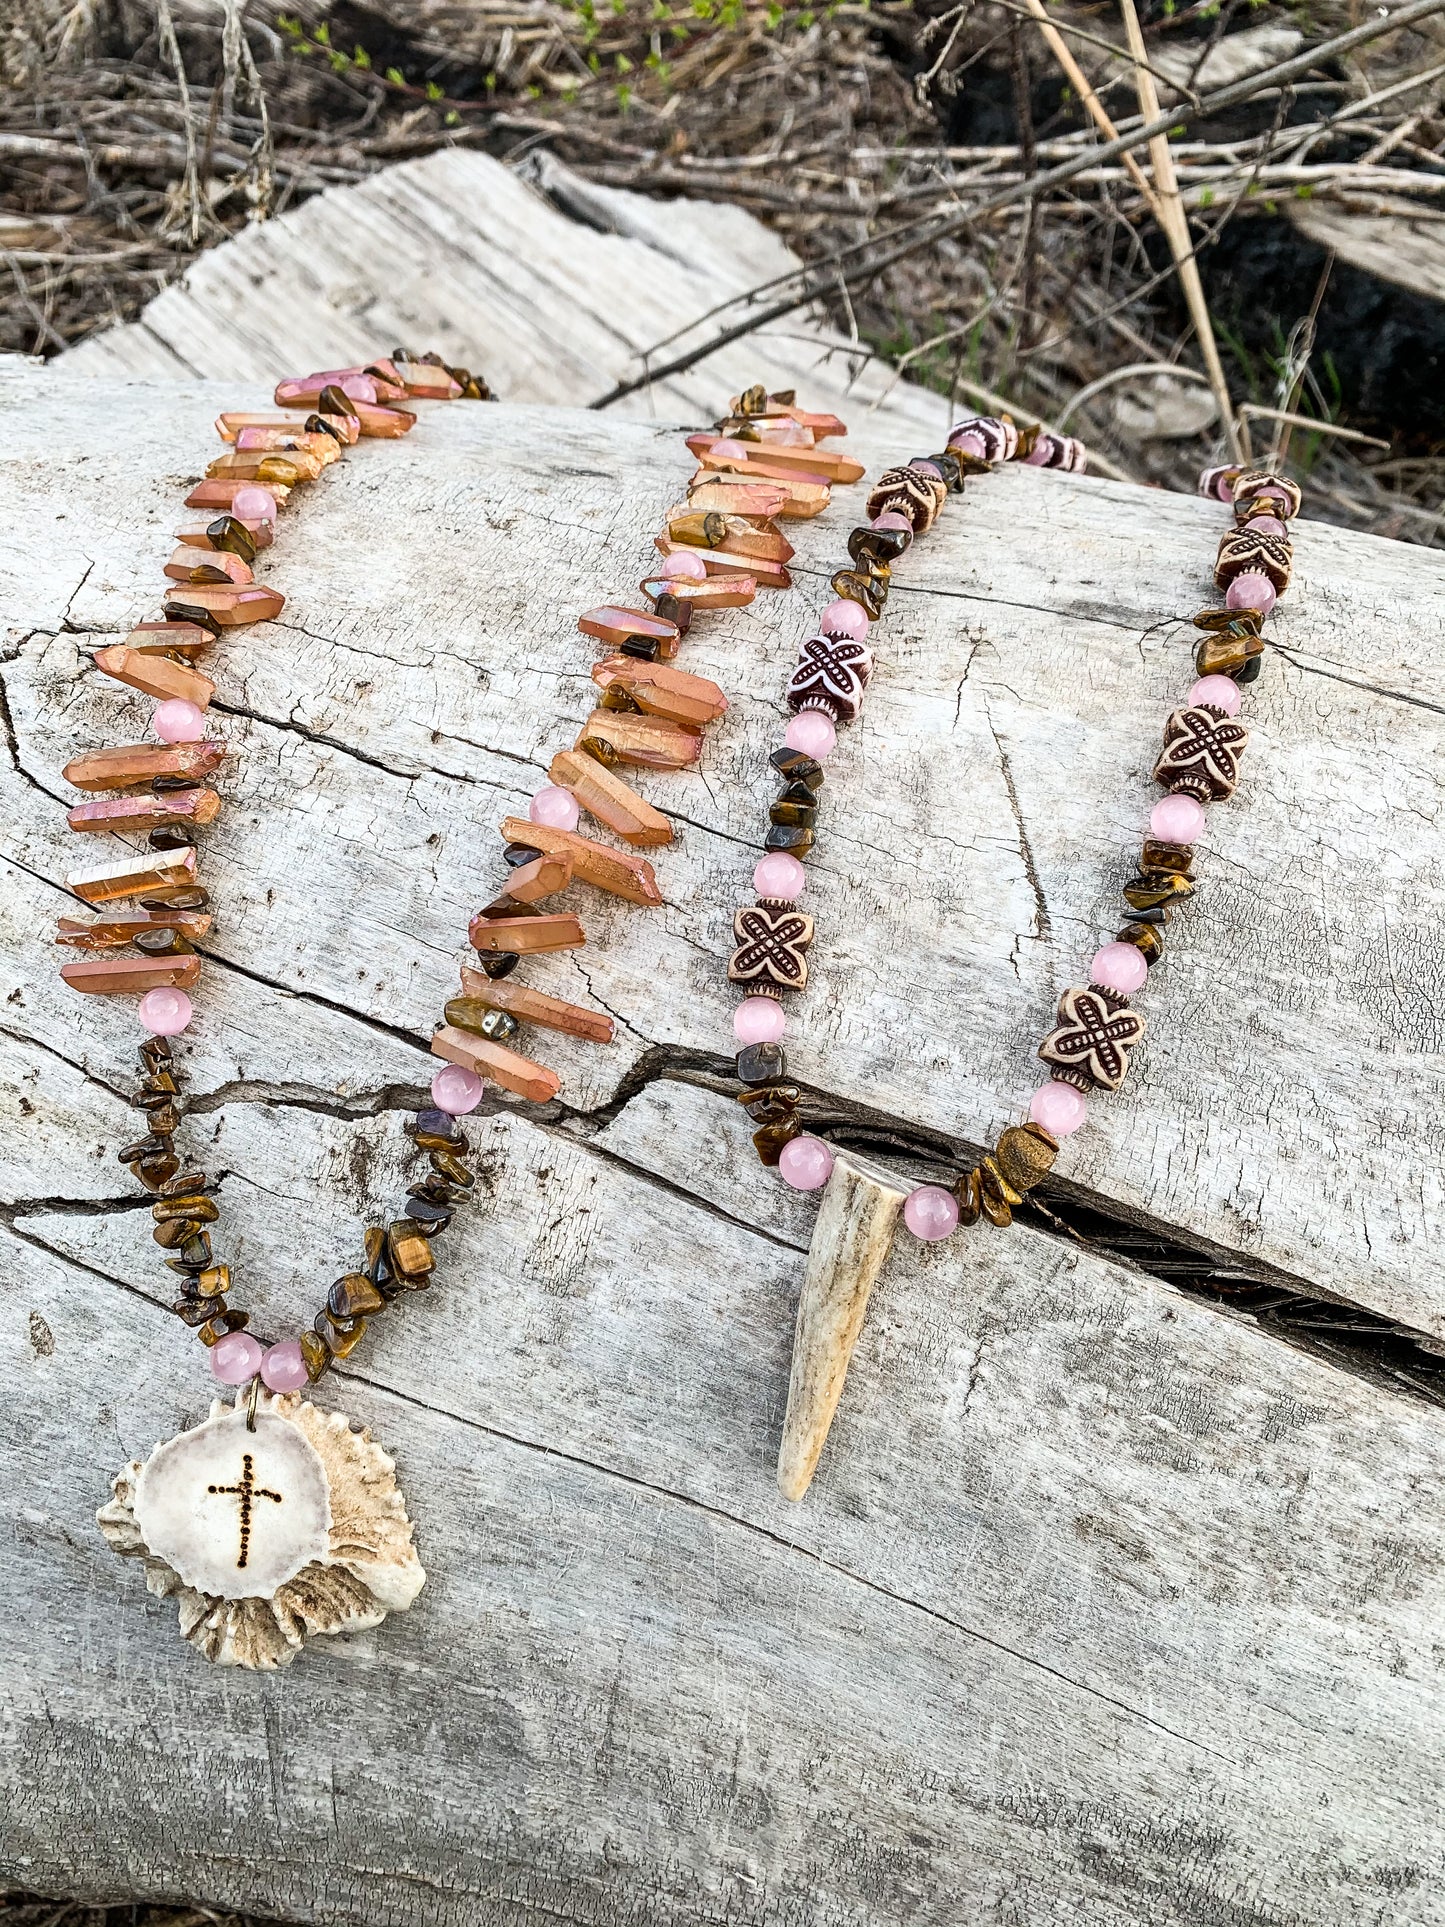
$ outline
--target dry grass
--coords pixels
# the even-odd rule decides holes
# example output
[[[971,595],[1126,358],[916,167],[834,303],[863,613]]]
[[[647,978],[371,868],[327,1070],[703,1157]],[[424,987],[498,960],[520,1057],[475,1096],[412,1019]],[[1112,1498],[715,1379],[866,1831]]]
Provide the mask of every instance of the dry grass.
[[[1029,9],[1017,0],[891,0],[814,10],[750,0],[477,0],[374,0],[292,18],[237,0],[19,0],[0,48],[0,254],[0,346],[45,355],[138,310],[200,250],[312,193],[448,143],[479,144],[508,160],[545,146],[592,179],[651,192],[725,199],[754,210],[812,263],[922,217],[968,208],[1101,140]],[[1233,406],[1292,411],[1322,426],[1281,431],[1263,413],[1244,417],[1258,453],[1287,432],[1290,466],[1310,483],[1312,511],[1410,539],[1438,541],[1445,417],[1410,406],[1409,343],[1445,337],[1445,311],[1409,295],[1412,335],[1357,371],[1348,344],[1392,331],[1355,314],[1375,284],[1298,238],[1284,211],[1302,196],[1355,212],[1410,214],[1425,232],[1445,216],[1445,14],[1319,69],[1171,142],[1179,195],[1200,269]],[[958,231],[882,272],[852,271],[831,281],[826,305],[866,353],[961,398],[1001,393],[1026,414],[1066,421],[1128,474],[1178,487],[1222,445],[1197,336],[1152,194],[1120,158]],[[1142,17],[1149,85],[1172,103],[1219,84],[1221,65],[1259,63],[1352,23],[1350,12],[1160,0]],[[1127,130],[1138,108],[1117,0],[1048,8],[1109,118]],[[1388,452],[1325,434],[1331,423],[1389,440]]]

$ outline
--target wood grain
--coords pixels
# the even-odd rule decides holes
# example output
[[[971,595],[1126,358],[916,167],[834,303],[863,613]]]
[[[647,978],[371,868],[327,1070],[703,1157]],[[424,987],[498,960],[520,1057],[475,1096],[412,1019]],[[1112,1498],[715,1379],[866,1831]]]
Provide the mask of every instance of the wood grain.
[[[897,1252],[877,1286],[817,1482],[797,1509],[772,1484],[798,1282],[815,1207],[760,1170],[727,1089],[729,925],[756,853],[784,675],[855,512],[851,496],[796,532],[801,593],[699,622],[682,660],[729,693],[696,773],[635,775],[677,835],[655,858],[663,909],[579,891],[588,947],[529,965],[529,982],[615,1017],[613,1047],[548,1034],[562,1098],[538,1114],[492,1098],[473,1122],[487,1194],[427,1291],[381,1325],[335,1389],[398,1458],[431,1582],[413,1614],[265,1681],[216,1678],[91,1524],[115,1465],[205,1409],[203,1371],[163,1302],[145,1205],[112,1155],[128,1134],[133,1015],[60,987],[50,933],[75,856],[59,766],[94,745],[142,737],[145,705],[90,669],[85,644],[152,615],[179,494],[204,464],[216,412],[263,402],[247,384],[125,384],[108,391],[100,436],[91,381],[0,368],[5,868],[0,877],[0,1503],[8,1529],[0,1868],[35,1887],[168,1895],[315,1921],[751,1923],[1437,1923],[1441,1831],[1429,1796],[1445,1732],[1438,1630],[1445,1580],[1445,1436],[1439,1416],[1071,1242],[1025,1226]],[[267,577],[289,596],[284,618],[215,649],[224,808],[206,846],[218,904],[191,1047],[189,1145],[222,1182],[229,1259],[263,1333],[289,1329],[359,1254],[358,1219],[395,1209],[413,1165],[401,1124],[430,1074],[429,1037],[466,957],[466,920],[501,882],[499,838],[592,705],[576,612],[634,583],[682,469],[677,429],[556,411],[453,405],[397,447],[359,449],[289,508]],[[1016,469],[975,486],[900,569],[863,718],[832,761],[808,903],[819,929],[788,1049],[813,1117],[858,1119],[910,1182],[1019,1115],[1057,991],[1084,971],[1147,813],[1161,716],[1189,683],[1187,615],[1203,597],[1221,515],[1204,503]],[[1439,1334],[1440,1132],[1440,560],[1304,523],[1236,801],[1213,812],[1199,895],[1147,997],[1150,1030],[1129,1086],[1059,1158],[1068,1192],[1212,1254]],[[899,449],[863,434],[870,473]]]

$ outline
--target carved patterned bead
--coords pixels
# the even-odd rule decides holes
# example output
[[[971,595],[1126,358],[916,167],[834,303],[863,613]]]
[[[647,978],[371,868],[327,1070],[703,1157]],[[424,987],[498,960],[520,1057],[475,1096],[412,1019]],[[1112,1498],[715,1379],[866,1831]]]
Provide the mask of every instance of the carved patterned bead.
[[[1130,1053],[1145,1032],[1145,1020],[1117,995],[1095,987],[1066,989],[1059,1000],[1057,1025],[1039,1047],[1038,1056],[1057,1068],[1054,1074],[1086,1091],[1091,1085],[1110,1091],[1120,1088],[1128,1071]]]
[[[940,476],[922,472],[911,466],[898,466],[886,470],[869,495],[866,512],[870,521],[885,513],[897,513],[906,517],[916,534],[931,528],[947,497],[947,485]]]
[[[950,430],[946,444],[951,448],[964,436],[975,438],[983,444],[981,459],[993,463],[1011,460],[1017,454],[1018,442],[1017,428],[1011,419],[971,416],[956,422]]]
[[[1248,572],[1263,573],[1279,593],[1288,587],[1291,571],[1291,545],[1286,538],[1246,526],[1226,533],[1220,540],[1215,571],[1215,584],[1223,589],[1239,575]]]
[[[1041,428],[1035,437],[1032,447],[1023,459],[1028,466],[1055,468],[1065,471],[1082,472],[1086,466],[1087,454],[1084,444],[1075,438],[1061,435]]]
[[[873,654],[865,644],[846,636],[827,636],[819,634],[806,639],[800,647],[798,662],[786,690],[787,705],[795,712],[805,709],[822,709],[838,721],[855,720],[873,667]]]
[[[735,983],[800,991],[807,983],[808,969],[805,953],[813,941],[814,919],[790,907],[774,909],[756,905],[738,909],[734,919],[735,948],[729,967],[729,980]]]
[[[1194,795],[1201,802],[1229,797],[1238,784],[1238,762],[1248,742],[1248,728],[1241,722],[1204,706],[1173,711],[1165,725],[1163,750],[1154,768],[1155,779],[1170,792]]]
[[[1250,470],[1237,473],[1234,481],[1232,499],[1238,506],[1252,501],[1261,495],[1274,495],[1278,497],[1277,512],[1285,519],[1290,519],[1298,514],[1302,501],[1302,493],[1297,483],[1262,470]]]

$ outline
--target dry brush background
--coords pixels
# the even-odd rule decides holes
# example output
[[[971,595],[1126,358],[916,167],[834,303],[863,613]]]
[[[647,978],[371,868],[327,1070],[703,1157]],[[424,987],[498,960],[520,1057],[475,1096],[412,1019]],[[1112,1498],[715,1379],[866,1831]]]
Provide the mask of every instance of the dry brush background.
[[[140,308],[202,250],[318,191],[447,144],[475,144],[517,165],[546,150],[598,182],[745,205],[819,268],[817,298],[865,357],[880,357],[965,403],[997,397],[1084,435],[1127,475],[1179,488],[1229,442],[1220,393],[1259,455],[1276,447],[1309,488],[1311,513],[1410,541],[1437,542],[1445,429],[1444,12],[1399,30],[1357,0],[1147,0],[1136,18],[1133,0],[903,0],[812,6],[748,0],[347,0],[290,15],[244,0],[12,0],[0,54],[0,348],[48,356]],[[1029,180],[1100,145],[1099,124],[1138,126],[1141,102],[1192,116],[1177,139],[1099,163],[1035,196]],[[880,268],[899,229],[923,221],[925,245]],[[1195,115],[1192,103],[1229,85],[1249,96],[1225,111]],[[1374,38],[1340,54],[1325,43],[1374,20]],[[1318,49],[1288,86],[1271,84],[1272,68]],[[1194,301],[1177,259],[1192,253],[1201,286]],[[992,214],[969,212],[1013,187],[1013,204]],[[1280,424],[1270,409],[1323,426]]]

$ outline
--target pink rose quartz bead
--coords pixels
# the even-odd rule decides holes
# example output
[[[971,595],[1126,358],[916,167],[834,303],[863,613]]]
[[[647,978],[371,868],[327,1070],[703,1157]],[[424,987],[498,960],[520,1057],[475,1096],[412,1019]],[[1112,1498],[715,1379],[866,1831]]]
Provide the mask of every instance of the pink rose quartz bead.
[[[903,1214],[908,1229],[921,1240],[932,1242],[947,1238],[957,1227],[959,1220],[959,1206],[953,1195],[939,1185],[923,1185],[911,1192],[904,1205]]]
[[[698,581],[706,579],[707,571],[705,563],[700,557],[685,552],[678,552],[669,555],[664,559],[661,572],[664,577]]]
[[[1203,677],[1195,682],[1189,691],[1187,701],[1190,706],[1208,706],[1222,710],[1230,716],[1237,715],[1242,707],[1243,696],[1239,686],[1229,677],[1219,673]]]
[[[756,996],[747,998],[740,1004],[734,1014],[733,1029],[738,1042],[745,1046],[761,1043],[777,1043],[786,1031],[786,1015],[779,1000],[767,997]]]
[[[1142,952],[1134,944],[1126,942],[1111,942],[1096,951],[1090,966],[1090,982],[1128,997],[1141,987],[1148,975],[1148,964]]]
[[[483,1080],[474,1072],[461,1065],[449,1063],[443,1066],[435,1075],[430,1086],[433,1102],[438,1109],[452,1116],[460,1116],[472,1112],[481,1101],[485,1088]]]
[[[206,727],[204,714],[196,704],[184,698],[173,698],[158,703],[152,715],[151,729],[159,740],[169,743],[198,742],[204,736]]]
[[[819,619],[819,628],[822,633],[834,636],[847,636],[859,642],[866,641],[870,625],[866,611],[856,602],[840,597],[826,606]]]
[[[138,1013],[142,1026],[156,1036],[174,1036],[185,1030],[193,1014],[192,1002],[184,991],[173,987],[159,987],[146,992],[139,1002]]]
[[[263,1348],[255,1338],[244,1332],[232,1332],[220,1338],[210,1350],[211,1369],[217,1380],[224,1384],[238,1386],[248,1384],[256,1375],[262,1362]]]
[[[528,817],[532,822],[568,831],[575,830],[580,818],[580,806],[575,796],[569,791],[559,786],[547,786],[537,792],[528,805]]]
[[[1051,1081],[1041,1086],[1034,1094],[1029,1107],[1029,1118],[1058,1139],[1071,1135],[1086,1122],[1087,1106],[1085,1096],[1071,1085],[1056,1081]]]
[[[1185,794],[1168,795],[1153,807],[1149,819],[1151,832],[1158,840],[1183,845],[1193,844],[1203,832],[1206,820],[1204,808],[1194,797]]]
[[[834,1153],[824,1140],[808,1135],[800,1135],[782,1146],[778,1167],[780,1175],[792,1188],[804,1191],[815,1190],[825,1185],[834,1167]]]
[[[784,739],[787,746],[816,760],[821,760],[831,753],[836,744],[836,729],[831,720],[819,710],[804,710],[793,717],[787,726]]]
[[[936,463],[926,458],[915,458],[909,462],[908,466],[918,472],[941,478],[943,473]]]
[[[728,437],[722,437],[712,442],[708,452],[716,455],[737,458],[747,458],[751,454],[761,454],[761,447],[755,446],[750,449],[749,445]]]
[[[245,521],[253,520],[274,523],[277,512],[276,498],[265,487],[252,485],[237,490],[233,498],[230,513],[238,519]]]
[[[912,535],[912,524],[906,516],[897,511],[887,511],[873,519],[871,526],[876,529],[905,531]]]
[[[298,1341],[284,1341],[267,1348],[260,1365],[260,1375],[264,1384],[273,1392],[282,1393],[294,1392],[305,1388],[310,1377]]]
[[[766,855],[756,864],[753,874],[754,887],[760,896],[792,901],[801,894],[805,884],[806,874],[803,864],[797,858],[786,852],[773,852]]]
[[[1274,516],[1250,517],[1247,526],[1250,532],[1267,534],[1280,537],[1286,537],[1288,532],[1284,521]]]
[[[974,431],[967,431],[951,440],[950,446],[956,453],[969,455],[979,459],[986,459],[987,449],[983,436]]]
[[[1225,599],[1227,607],[1233,609],[1253,609],[1267,615],[1277,601],[1277,593],[1268,578],[1261,572],[1249,570],[1235,577],[1229,584]]]

